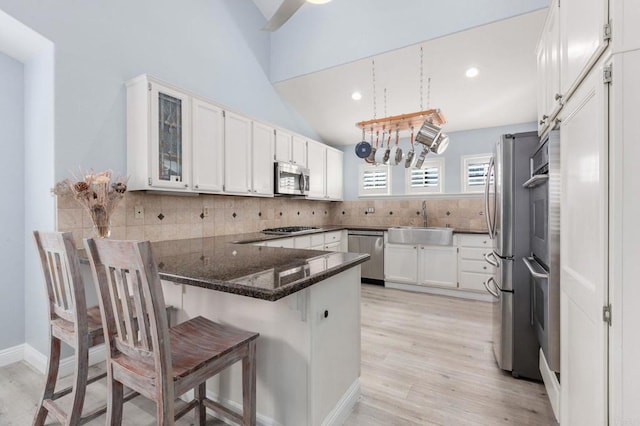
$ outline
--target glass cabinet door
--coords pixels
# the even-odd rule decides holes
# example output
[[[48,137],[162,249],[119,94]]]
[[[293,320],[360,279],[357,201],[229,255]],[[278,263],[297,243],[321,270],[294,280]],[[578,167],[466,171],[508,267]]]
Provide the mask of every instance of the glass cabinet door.
[[[163,87],[153,83],[151,91],[152,129],[152,167],[151,186],[175,188],[188,188],[190,172],[189,167],[190,144],[189,123],[189,112],[190,108],[189,99],[185,94]]]

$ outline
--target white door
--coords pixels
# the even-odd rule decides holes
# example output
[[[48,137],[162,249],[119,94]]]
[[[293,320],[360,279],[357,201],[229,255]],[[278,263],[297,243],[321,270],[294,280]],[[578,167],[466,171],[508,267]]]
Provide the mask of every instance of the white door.
[[[274,191],[274,164],[272,160],[274,153],[274,139],[273,128],[258,122],[253,122],[252,145],[252,192],[256,194],[265,195],[273,195]]]
[[[216,106],[198,99],[192,99],[193,112],[192,116],[193,164],[193,185],[195,190],[199,192],[222,192],[224,182],[224,125],[223,110]]]
[[[386,244],[384,252],[384,271],[385,281],[402,283],[417,284],[417,257],[417,246],[412,245],[390,244]]]
[[[279,162],[291,162],[292,158],[291,153],[291,147],[292,135],[286,132],[276,128],[275,133],[275,160]]]
[[[308,198],[325,198],[325,183],[326,153],[327,149],[324,145],[316,142],[309,142],[308,147],[308,167],[310,172],[309,183],[309,189]]]
[[[326,194],[329,199],[336,200],[342,200],[343,196],[343,152],[336,150],[327,148],[326,159]]]
[[[291,148],[291,158],[293,163],[303,167],[307,167],[307,143],[305,139],[297,135],[293,135],[292,139]]]
[[[418,284],[424,285],[455,288],[457,285],[457,247],[449,246],[438,247],[434,246],[420,246],[418,257]]]
[[[560,6],[561,69],[561,90],[566,100],[574,89],[607,47],[608,41],[604,36],[604,27],[609,21],[609,0],[561,0]]]
[[[608,118],[609,111],[608,86],[603,81],[603,67],[601,61],[583,82],[563,109],[561,127],[561,365],[561,425],[607,425],[607,354],[608,326],[603,320],[603,308],[608,302]]]
[[[249,193],[251,178],[251,121],[246,117],[229,112],[225,113],[225,147],[224,151],[225,165],[224,169],[225,181],[225,192],[230,193],[234,193],[245,194]]]

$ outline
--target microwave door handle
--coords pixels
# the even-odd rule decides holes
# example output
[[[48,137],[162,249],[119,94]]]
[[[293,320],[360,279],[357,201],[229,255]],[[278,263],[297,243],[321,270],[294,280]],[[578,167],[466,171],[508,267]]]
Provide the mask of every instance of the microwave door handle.
[[[308,192],[309,190],[309,176],[305,174],[303,174],[304,180],[304,188],[305,192]]]
[[[300,189],[301,194],[304,194],[305,183],[304,174],[300,174],[299,176],[298,174],[298,186]]]

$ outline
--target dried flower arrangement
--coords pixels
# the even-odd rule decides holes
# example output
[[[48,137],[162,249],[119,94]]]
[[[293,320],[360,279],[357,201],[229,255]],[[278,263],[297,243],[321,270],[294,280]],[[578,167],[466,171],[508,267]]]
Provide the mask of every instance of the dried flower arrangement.
[[[110,234],[110,219],[112,213],[124,195],[127,189],[127,178],[120,176],[114,176],[111,170],[96,173],[92,170],[87,172],[80,169],[79,176],[72,174],[73,177],[57,183],[54,189],[54,194],[61,195],[71,192],[73,196],[85,209],[89,214],[93,222],[96,235],[101,238],[107,238]]]

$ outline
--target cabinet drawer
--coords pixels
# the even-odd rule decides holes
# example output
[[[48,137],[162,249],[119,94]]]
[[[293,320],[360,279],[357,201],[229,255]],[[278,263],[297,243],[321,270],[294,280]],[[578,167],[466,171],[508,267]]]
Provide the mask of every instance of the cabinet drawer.
[[[485,261],[473,260],[460,260],[459,263],[461,272],[473,272],[487,274],[492,274],[494,268]]]
[[[459,234],[458,242],[460,246],[471,247],[486,247],[491,248],[492,244],[488,234]]]
[[[488,280],[492,276],[489,274],[484,274],[469,272],[461,272],[459,275],[459,288],[464,290],[468,290],[482,292],[487,292],[484,286],[484,282]]]
[[[329,243],[336,242],[341,240],[342,231],[334,231],[332,232],[326,232],[324,235],[325,240],[324,238],[325,243]]]
[[[324,233],[315,233],[317,234],[312,234],[310,235],[311,241],[311,246],[323,246],[325,241],[325,238]]]
[[[299,236],[294,238],[294,248],[302,249],[306,249],[310,247],[312,244],[311,237],[310,235],[307,235],[303,236]]]
[[[461,259],[474,260],[480,260],[484,261],[484,254],[491,252],[491,248],[478,248],[460,247],[459,252]]]

